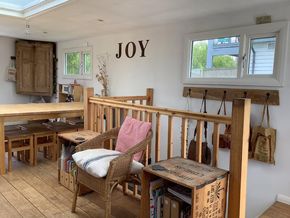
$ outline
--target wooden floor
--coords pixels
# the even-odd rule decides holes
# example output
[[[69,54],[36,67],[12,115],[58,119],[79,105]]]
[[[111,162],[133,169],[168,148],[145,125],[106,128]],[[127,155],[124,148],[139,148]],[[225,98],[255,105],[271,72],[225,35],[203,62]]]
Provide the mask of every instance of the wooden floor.
[[[93,193],[78,198],[76,214],[70,213],[73,193],[57,183],[57,167],[56,163],[47,160],[41,159],[36,167],[32,167],[14,160],[13,163],[13,170],[12,172],[0,177],[0,217],[10,218],[23,217],[102,217],[104,216],[103,209],[104,205],[98,198],[97,194]],[[138,217],[140,205],[140,201],[124,195],[118,191],[113,192],[112,211],[112,216],[119,218],[129,218]]]
[[[261,216],[259,217],[262,218],[290,218],[290,205],[278,202],[276,202]]]

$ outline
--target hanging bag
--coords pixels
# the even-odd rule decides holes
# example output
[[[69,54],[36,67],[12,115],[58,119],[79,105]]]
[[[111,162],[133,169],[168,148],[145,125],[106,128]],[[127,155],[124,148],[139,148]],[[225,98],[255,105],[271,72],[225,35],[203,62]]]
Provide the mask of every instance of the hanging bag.
[[[253,128],[252,137],[251,136],[252,155],[253,159],[264,162],[272,164],[275,164],[274,153],[275,153],[276,143],[276,129],[271,128],[270,125],[270,115],[269,111],[268,100],[269,96],[268,95],[263,109],[261,122],[259,126]],[[263,126],[265,114],[266,114],[267,118],[267,127]]]
[[[230,149],[231,143],[231,126],[230,124],[226,124],[225,126],[225,130],[223,134],[220,134],[219,139],[219,147],[222,148],[226,148]],[[218,111],[217,113],[219,116],[223,107],[223,109],[224,113],[222,113],[226,116],[227,115],[226,108],[226,92],[224,92],[224,96],[223,97]]]
[[[207,137],[207,122],[204,122],[204,136],[205,140],[206,141],[202,142],[202,163],[205,164],[209,165],[211,162],[211,151],[209,147],[208,148]],[[190,159],[196,161],[196,149],[197,145],[196,141],[197,131],[197,125],[194,132],[194,137],[190,142],[189,148],[188,151],[188,159]],[[205,93],[202,100],[201,109],[200,107],[200,112],[202,112],[202,108],[204,108],[204,109],[203,113],[207,113],[206,104],[206,93]]]

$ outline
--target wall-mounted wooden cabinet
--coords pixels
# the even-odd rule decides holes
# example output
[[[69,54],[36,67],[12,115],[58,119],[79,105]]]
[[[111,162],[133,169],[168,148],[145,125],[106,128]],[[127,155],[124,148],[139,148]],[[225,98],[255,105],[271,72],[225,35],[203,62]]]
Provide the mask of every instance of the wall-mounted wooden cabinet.
[[[54,43],[39,42],[29,41],[21,41],[16,41],[16,63],[17,75],[16,79],[17,83],[16,88],[16,92],[19,94],[35,95],[44,96],[51,96],[53,92],[53,86],[54,64]]]

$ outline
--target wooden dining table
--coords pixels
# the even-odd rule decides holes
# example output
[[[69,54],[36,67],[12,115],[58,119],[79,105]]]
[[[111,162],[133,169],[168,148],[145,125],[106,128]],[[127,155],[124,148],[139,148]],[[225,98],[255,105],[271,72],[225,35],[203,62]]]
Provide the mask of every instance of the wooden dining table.
[[[36,120],[48,119],[57,118],[63,118],[83,116],[84,112],[84,104],[79,102],[73,102],[69,103],[38,103],[16,104],[4,104],[0,105],[0,175],[6,174],[5,159],[5,143],[4,126],[5,122],[23,121]]]

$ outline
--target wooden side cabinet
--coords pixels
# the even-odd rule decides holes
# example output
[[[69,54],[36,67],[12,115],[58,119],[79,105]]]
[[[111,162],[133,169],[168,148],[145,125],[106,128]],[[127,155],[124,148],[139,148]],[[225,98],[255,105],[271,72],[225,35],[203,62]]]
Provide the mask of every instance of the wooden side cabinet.
[[[154,208],[158,208],[157,199],[156,184],[154,181],[162,180],[163,184],[163,190],[159,192],[164,200],[166,196],[173,196],[172,200],[177,198],[181,205],[185,203],[184,199],[188,198],[186,203],[190,206],[190,217],[195,218],[203,217],[210,218],[225,218],[227,194],[227,190],[228,172],[224,170],[212,167],[189,160],[177,157],[161,161],[157,163],[144,167],[142,174],[141,203],[140,218],[148,218],[152,215],[156,216],[160,215]],[[162,207],[164,217],[182,217],[182,211],[180,206],[179,209],[174,208],[174,216],[173,213],[172,204],[168,208],[164,203]],[[186,189],[187,197],[183,198],[178,198],[185,192],[181,191]],[[176,191],[170,193],[170,189]],[[173,187],[180,187],[177,189]],[[165,210],[167,215],[165,216]]]
[[[16,84],[16,92],[19,94],[33,95],[46,96],[51,96],[53,92],[53,86],[54,64],[54,43],[39,42],[29,41],[16,41],[16,67],[17,71]]]

